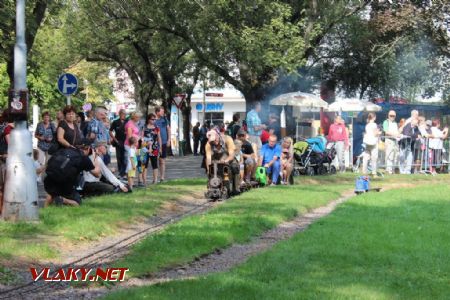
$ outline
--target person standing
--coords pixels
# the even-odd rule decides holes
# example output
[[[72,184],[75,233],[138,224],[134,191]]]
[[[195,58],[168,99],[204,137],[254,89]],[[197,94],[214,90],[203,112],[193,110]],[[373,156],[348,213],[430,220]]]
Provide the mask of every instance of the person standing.
[[[164,111],[164,107],[155,107],[155,113],[157,117],[155,125],[160,128],[161,141],[160,150],[159,164],[160,178],[160,182],[163,182],[165,179],[165,170],[166,172],[165,160],[167,156],[167,147],[170,147],[170,131],[171,133],[169,122],[166,117]]]
[[[345,151],[348,150],[349,142],[348,133],[345,126],[344,121],[341,116],[335,116],[334,123],[330,126],[328,134],[328,142],[333,143],[336,151],[336,156],[334,162],[336,169],[341,172],[345,172]]]
[[[76,118],[76,111],[73,106],[69,105],[64,108],[63,113],[65,119],[60,121],[57,130],[57,140],[61,147],[66,148],[75,148],[75,146],[81,145],[82,139],[82,135],[78,128],[79,127],[75,124]]]
[[[247,129],[247,131],[249,135],[249,141],[257,145],[257,154],[262,147],[262,143],[260,138],[262,131],[263,130],[267,128],[267,126],[261,123],[261,120],[259,116],[259,112],[261,111],[261,103],[259,102],[255,102],[255,103],[252,110],[248,112],[246,119]]]
[[[378,137],[380,136],[380,132],[376,123],[375,124],[376,116],[374,113],[369,113],[367,120],[367,124],[365,128],[365,132],[363,142],[365,144],[365,148],[363,156],[363,174],[366,175],[368,174],[368,164],[370,160],[371,166],[371,172],[374,177],[378,176],[377,175],[377,169],[378,147]]]
[[[56,135],[56,128],[52,122],[51,124],[50,115],[48,111],[42,113],[42,122],[38,123],[37,128],[36,126],[35,136],[38,140],[37,150],[39,154],[38,155],[38,161],[43,167],[47,163],[49,156],[48,151],[50,147],[52,142]]]
[[[109,139],[109,132],[107,128],[104,123],[106,116],[107,112],[106,108],[100,106],[95,109],[95,117],[89,123],[87,127],[87,132],[86,137],[95,143],[107,143]]]
[[[160,146],[162,142],[160,134],[160,129],[155,125],[156,119],[156,115],[152,113],[147,117],[146,123],[147,122],[144,128],[143,133],[143,137],[144,145],[148,150],[148,155],[147,164],[142,178],[146,179],[148,164],[148,160],[151,163],[153,172],[153,179],[152,183],[155,184],[158,182],[158,159],[160,151]],[[144,182],[145,185],[145,179]]]
[[[432,122],[431,132],[432,138],[429,139],[429,146],[431,153],[431,173],[436,176],[436,169],[440,169],[442,165],[443,151],[443,140],[448,137],[448,127],[445,127],[442,131],[440,128],[441,124],[439,119],[435,118]]]
[[[209,131],[208,124],[205,122],[200,129],[200,153],[201,155],[205,155],[205,148],[207,141],[207,132]]]
[[[398,159],[399,151],[397,140],[399,136],[399,128],[397,122],[395,121],[396,113],[393,109],[388,112],[388,118],[383,123],[383,129],[385,136],[385,157],[386,169],[387,173],[392,174],[394,173],[394,167],[396,164]]]
[[[400,152],[399,156],[400,174],[411,174],[412,165],[413,159],[413,153],[415,146],[417,140],[419,135],[418,123],[418,119],[413,118],[410,122],[403,127],[402,135],[402,139],[400,140],[399,145]]]
[[[57,111],[56,115],[56,119],[54,123],[55,128],[57,128],[58,127],[60,122],[64,120],[65,118],[64,114],[62,110],[58,110],[60,111]]]
[[[119,112],[119,118],[112,123],[110,129],[110,133],[111,143],[116,149],[116,156],[119,175],[121,177],[126,177],[126,170],[127,162],[125,156],[125,144],[126,134],[125,129],[126,119],[125,121],[126,113],[122,108]]]
[[[231,123],[228,125],[227,130],[227,134],[232,137],[232,138],[234,141],[237,137],[237,133],[240,129],[241,127],[239,124],[240,119],[240,115],[237,113],[233,115],[233,119]]]
[[[198,156],[198,150],[200,139],[200,122],[197,122],[195,126],[194,126],[192,131],[193,137],[194,146],[193,153],[194,151],[194,156]]]

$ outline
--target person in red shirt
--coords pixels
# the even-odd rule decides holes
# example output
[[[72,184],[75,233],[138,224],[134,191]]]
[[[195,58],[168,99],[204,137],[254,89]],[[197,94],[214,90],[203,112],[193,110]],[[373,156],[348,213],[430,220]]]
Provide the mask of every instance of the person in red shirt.
[[[273,128],[269,128],[266,130],[262,130],[260,137],[262,145],[266,144],[268,141],[270,136],[274,134],[274,130]]]
[[[345,126],[344,121],[341,116],[335,116],[334,123],[330,126],[327,139],[329,143],[333,143],[336,150],[336,156],[334,162],[337,170],[340,170],[340,172],[345,172],[345,157],[344,155],[346,150],[348,150],[349,144],[348,132]]]

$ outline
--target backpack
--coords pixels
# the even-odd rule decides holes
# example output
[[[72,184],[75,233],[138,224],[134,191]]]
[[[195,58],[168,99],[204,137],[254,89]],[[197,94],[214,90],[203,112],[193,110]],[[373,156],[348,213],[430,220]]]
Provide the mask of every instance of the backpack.
[[[61,149],[51,156],[48,162],[46,170],[47,175],[54,181],[58,183],[64,183],[71,182],[75,181],[77,177],[80,172],[78,168],[81,165],[82,155],[80,151],[75,149]]]

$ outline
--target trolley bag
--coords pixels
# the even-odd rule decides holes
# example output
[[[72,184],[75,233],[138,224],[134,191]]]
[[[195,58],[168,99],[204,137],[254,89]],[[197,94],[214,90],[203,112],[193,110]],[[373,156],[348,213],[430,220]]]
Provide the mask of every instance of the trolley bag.
[[[256,181],[263,186],[267,185],[267,179],[266,168],[262,167],[257,167],[255,177]]]

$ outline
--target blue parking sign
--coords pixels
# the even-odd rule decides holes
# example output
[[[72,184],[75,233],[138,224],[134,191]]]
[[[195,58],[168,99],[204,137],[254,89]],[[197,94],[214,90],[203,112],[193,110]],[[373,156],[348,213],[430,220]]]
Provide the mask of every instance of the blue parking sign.
[[[70,73],[65,73],[60,76],[58,80],[58,89],[60,93],[66,96],[68,96],[72,95],[77,92],[78,85],[78,81],[76,76]]]

